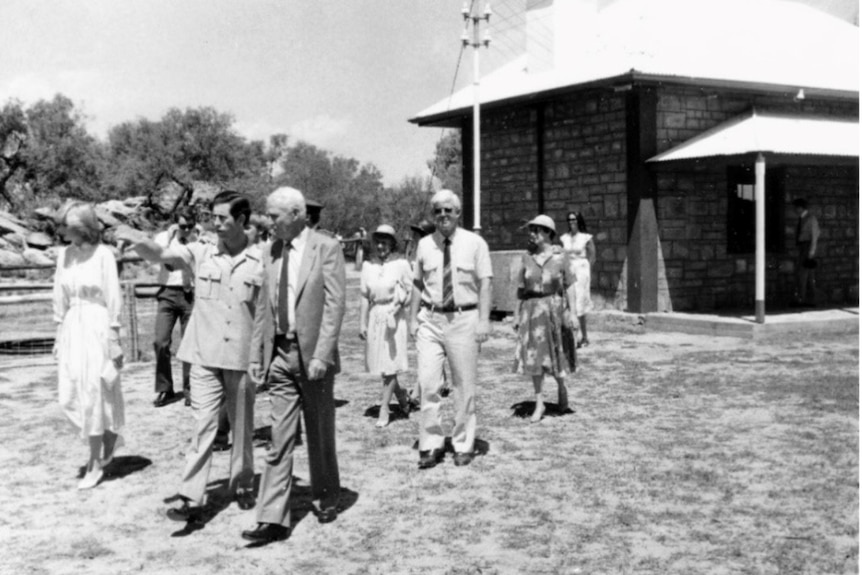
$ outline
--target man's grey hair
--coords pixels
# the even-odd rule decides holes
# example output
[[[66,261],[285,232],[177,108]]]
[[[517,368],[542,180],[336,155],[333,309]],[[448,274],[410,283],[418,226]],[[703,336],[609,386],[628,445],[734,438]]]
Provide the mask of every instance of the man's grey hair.
[[[300,190],[286,186],[277,188],[277,189],[270,193],[267,199],[267,204],[272,205],[284,210],[296,209],[300,217],[306,217],[306,206],[304,196]]]
[[[457,194],[451,190],[447,189],[441,189],[432,196],[431,201],[432,207],[446,203],[451,203],[459,212],[461,209],[461,201]]]

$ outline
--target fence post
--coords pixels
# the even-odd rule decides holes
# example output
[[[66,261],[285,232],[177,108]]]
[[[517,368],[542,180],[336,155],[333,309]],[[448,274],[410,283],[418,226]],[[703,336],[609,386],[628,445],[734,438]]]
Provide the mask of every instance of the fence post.
[[[128,341],[130,361],[140,361],[140,354],[138,338],[137,316],[136,303],[135,286],[133,282],[126,282],[124,285],[124,295],[128,329],[127,337]]]

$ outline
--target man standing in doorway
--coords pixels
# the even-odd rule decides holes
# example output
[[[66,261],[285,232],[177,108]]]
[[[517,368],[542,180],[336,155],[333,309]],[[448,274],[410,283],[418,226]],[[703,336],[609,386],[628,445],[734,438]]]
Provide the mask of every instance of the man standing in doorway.
[[[301,191],[284,186],[271,193],[267,200],[267,214],[272,220],[275,239],[264,251],[264,279],[254,324],[249,375],[255,380],[266,379],[270,392],[272,438],[260,484],[256,527],[242,532],[242,538],[257,543],[265,543],[285,539],[290,533],[290,498],[293,479],[293,452],[296,444],[300,412],[304,414],[312,496],[319,501],[318,520],[325,524],[336,519],[340,484],[335,438],[334,379],[340,368],[337,344],[345,308],[345,270],[341,247],[338,241],[306,226],[306,202]]]
[[[807,201],[801,197],[793,201],[795,211],[798,217],[796,233],[797,258],[795,268],[797,289],[795,305],[799,306],[810,307],[815,307],[815,279],[814,270],[817,264],[815,259],[820,230],[817,218],[809,211]]]
[[[435,193],[431,201],[437,231],[419,240],[417,248],[414,281],[415,285],[409,319],[409,330],[417,345],[418,379],[421,392],[420,452],[419,469],[432,468],[443,459],[445,440],[440,411],[444,361],[448,358],[452,379],[455,409],[455,424],[452,434],[452,443],[455,453],[454,464],[460,466],[469,464],[473,459],[476,428],[475,399],[479,346],[489,336],[492,268],[487,243],[478,235],[458,226],[462,203],[453,191],[444,189]]]

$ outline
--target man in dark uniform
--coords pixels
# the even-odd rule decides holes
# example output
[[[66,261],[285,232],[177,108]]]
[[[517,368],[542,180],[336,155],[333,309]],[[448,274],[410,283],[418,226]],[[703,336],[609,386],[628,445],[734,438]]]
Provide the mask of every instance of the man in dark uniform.
[[[815,292],[814,269],[816,265],[815,258],[820,231],[817,219],[809,210],[807,200],[798,197],[793,203],[798,219],[795,237],[797,249],[797,256],[795,268],[797,287],[795,306],[815,307]]]

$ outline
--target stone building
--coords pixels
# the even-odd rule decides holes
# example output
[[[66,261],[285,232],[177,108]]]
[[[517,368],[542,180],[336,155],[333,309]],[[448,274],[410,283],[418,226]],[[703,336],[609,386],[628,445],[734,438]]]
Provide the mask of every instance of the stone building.
[[[596,239],[597,260],[592,277],[593,299],[597,304],[635,312],[753,308],[755,297],[755,254],[754,163],[759,154],[766,163],[766,303],[772,308],[786,304],[793,297],[796,219],[790,201],[806,196],[823,229],[817,283],[819,302],[837,304],[857,303],[859,247],[858,27],[798,3],[778,0],[676,1],[639,2],[635,0],[547,0],[527,2],[525,54],[481,79],[481,228],[492,250],[520,249],[524,244],[523,223],[539,212],[551,215],[562,228],[568,211],[582,211]],[[464,190],[472,190],[472,89],[467,87],[421,112],[410,121],[422,126],[448,126],[462,130]],[[472,196],[465,192],[465,226],[472,222]]]

